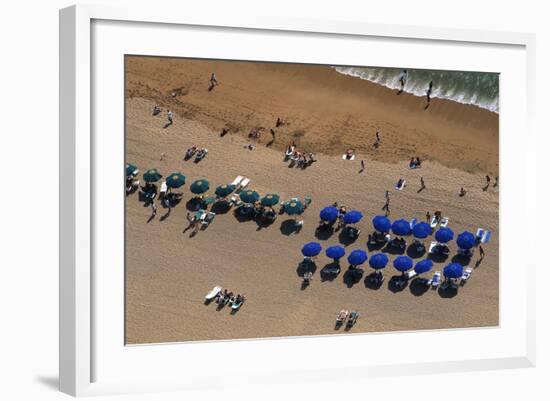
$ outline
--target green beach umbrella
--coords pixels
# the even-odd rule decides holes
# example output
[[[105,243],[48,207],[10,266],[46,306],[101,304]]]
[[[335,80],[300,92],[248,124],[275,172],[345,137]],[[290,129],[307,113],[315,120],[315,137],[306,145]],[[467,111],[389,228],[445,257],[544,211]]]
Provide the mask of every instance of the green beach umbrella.
[[[209,187],[209,182],[205,179],[201,179],[193,182],[190,187],[191,192],[195,194],[200,194],[204,193],[209,190],[210,186]]]
[[[243,202],[248,203],[253,203],[259,200],[260,196],[258,192],[251,190],[246,190],[240,193],[240,198]]]
[[[133,165],[134,164],[127,163],[126,166],[126,176],[128,176],[133,175],[136,170],[138,169],[137,166]]]
[[[162,174],[159,173],[157,169],[149,169],[151,170],[147,170],[143,175],[144,180],[149,183],[158,181],[162,178]]]
[[[220,197],[225,197],[231,193],[235,190],[236,186],[232,184],[225,184],[218,186],[215,190],[215,194]]]
[[[286,202],[284,205],[284,210],[287,214],[291,215],[295,215],[300,214],[304,211],[304,207],[303,203],[298,200],[293,200]]]
[[[261,204],[265,206],[272,206],[276,205],[279,201],[280,199],[279,195],[275,194],[268,194],[261,199]]]
[[[182,174],[180,172],[176,172],[169,175],[166,179],[166,183],[168,187],[173,188],[178,188],[184,185],[186,181],[186,177]]]

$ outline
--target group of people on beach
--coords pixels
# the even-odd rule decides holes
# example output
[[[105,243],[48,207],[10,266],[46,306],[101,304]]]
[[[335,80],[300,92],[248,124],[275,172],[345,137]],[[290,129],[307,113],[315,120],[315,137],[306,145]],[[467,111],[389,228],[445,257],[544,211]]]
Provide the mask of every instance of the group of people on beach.
[[[297,166],[299,168],[305,168],[312,165],[317,159],[314,153],[309,152],[309,153],[299,151],[296,146],[294,142],[288,144],[285,150],[284,157],[284,161],[291,161],[289,167]]]
[[[408,71],[407,69],[403,69],[400,73],[397,79],[400,85],[400,90],[399,88],[398,94],[400,94],[404,91],[406,83],[408,79]],[[433,91],[433,81],[430,81],[426,90],[426,97],[427,103],[425,108],[426,110],[429,106],[431,102],[431,98]]]
[[[194,157],[196,158],[194,160],[196,164],[197,163],[204,159],[208,153],[208,149],[206,148],[200,148],[195,145],[189,148],[188,148],[185,154],[184,159],[185,161],[189,160]]]
[[[164,128],[166,128],[171,125],[173,124],[173,117],[174,117],[173,113],[174,112],[169,109],[167,111],[167,118],[168,122],[165,124]],[[162,113],[162,109],[157,105],[155,105],[152,112],[153,116],[157,116],[161,114]]]

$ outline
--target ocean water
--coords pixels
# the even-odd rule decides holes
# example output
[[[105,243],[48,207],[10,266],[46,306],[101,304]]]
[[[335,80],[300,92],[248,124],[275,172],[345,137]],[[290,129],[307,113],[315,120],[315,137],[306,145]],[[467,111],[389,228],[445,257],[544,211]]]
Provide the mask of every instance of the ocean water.
[[[422,97],[426,96],[427,89],[430,81],[433,81],[432,98],[442,98],[465,104],[471,104],[498,113],[499,109],[499,75],[495,73],[427,70],[407,69],[407,77],[404,91]],[[338,72],[363,79],[394,89],[400,89],[401,85],[399,81],[402,69],[394,68],[364,67],[342,67],[335,67]]]

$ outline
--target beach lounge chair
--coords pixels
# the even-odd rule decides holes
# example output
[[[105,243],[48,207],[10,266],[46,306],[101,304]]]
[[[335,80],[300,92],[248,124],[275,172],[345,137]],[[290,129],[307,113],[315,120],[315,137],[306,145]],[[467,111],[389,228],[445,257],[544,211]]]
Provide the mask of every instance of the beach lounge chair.
[[[407,272],[407,275],[406,276],[408,280],[412,279],[413,278],[417,275],[417,272],[414,270],[410,270],[411,271]]]
[[[359,316],[359,313],[356,311],[352,311],[349,316],[346,326],[349,329],[351,329],[355,324]]]
[[[238,187],[238,190],[242,190],[246,188],[249,184],[251,181],[251,179],[247,177],[245,177],[241,182]]]
[[[353,161],[355,158],[355,154],[350,155],[346,154],[343,154],[342,157],[343,160],[348,160]]]
[[[440,271],[436,271],[433,276],[431,280],[428,282],[432,289],[435,289],[440,285],[441,281],[441,273]]]
[[[243,304],[245,300],[245,298],[244,296],[240,296],[238,299],[236,298],[233,299],[232,304],[231,306],[232,310],[239,310],[240,308]]]
[[[163,181],[161,185],[159,196],[161,198],[165,196],[168,188],[166,182],[167,181]]]
[[[418,221],[416,218],[414,218],[410,220],[409,225],[411,230],[412,230]]]
[[[234,185],[236,187],[239,185],[244,178],[243,176],[237,176],[231,184],[232,185]]]
[[[213,212],[210,212],[203,214],[200,221],[201,221],[201,225],[206,228],[212,222],[216,215],[217,214]]]
[[[470,267],[466,267],[460,280],[460,285],[463,286],[468,280],[470,278],[473,271],[474,270]]]
[[[447,227],[449,222],[449,218],[448,217],[444,217],[440,220],[439,225],[440,223],[440,227]]]
[[[341,270],[340,266],[336,264],[331,264],[333,265],[328,265],[327,267],[323,268],[322,273],[328,275],[337,275],[339,274]]]
[[[476,233],[476,239],[478,243],[488,243],[491,237],[491,232],[488,230],[483,229],[479,227]]]
[[[222,287],[218,286],[215,286],[205,297],[205,301],[210,301],[216,297],[222,290]]]
[[[399,182],[395,185],[395,189],[400,191],[404,189],[406,185],[406,180],[402,180],[399,184]]]
[[[438,218],[435,216],[433,216],[431,220],[430,225],[432,229],[436,227],[439,222]]]
[[[195,163],[197,163],[204,159],[208,153],[208,149],[205,148],[197,152],[196,156],[195,157]]]
[[[339,327],[344,324],[344,323],[348,317],[349,313],[349,311],[344,309],[342,310],[341,310],[337,316],[336,321],[336,326]]]

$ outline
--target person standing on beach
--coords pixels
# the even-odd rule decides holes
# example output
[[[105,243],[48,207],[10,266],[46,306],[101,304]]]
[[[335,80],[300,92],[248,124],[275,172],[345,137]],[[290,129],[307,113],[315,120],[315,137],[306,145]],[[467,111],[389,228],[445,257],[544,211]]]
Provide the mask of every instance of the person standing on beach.
[[[491,181],[491,179],[489,175],[486,175],[486,182],[488,187]]]
[[[426,218],[427,222],[430,222],[431,220],[431,216],[429,210],[426,214]]]
[[[152,218],[156,216],[157,212],[157,207],[154,201],[151,204],[152,212],[152,216],[151,216]]]
[[[406,69],[403,69],[398,79],[401,86],[401,88],[399,92],[397,93],[399,93],[403,92],[405,84],[407,79],[408,73]]]
[[[430,81],[427,91],[427,101],[428,105],[430,104],[431,100],[431,96],[433,88],[433,81]]]
[[[170,110],[167,111],[167,116],[169,125],[173,124],[173,112]]]
[[[425,183],[423,177],[420,177],[421,190],[426,189]]]
[[[380,137],[380,132],[378,129],[375,134],[376,139],[376,143],[379,144],[381,142]]]

